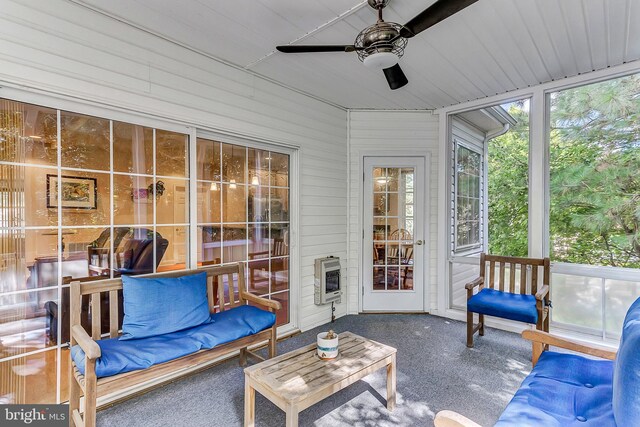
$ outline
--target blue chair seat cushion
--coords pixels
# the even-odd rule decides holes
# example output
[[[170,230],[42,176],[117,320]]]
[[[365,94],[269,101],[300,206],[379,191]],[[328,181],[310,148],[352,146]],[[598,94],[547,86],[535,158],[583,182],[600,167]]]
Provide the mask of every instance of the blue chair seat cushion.
[[[244,305],[211,315],[211,322],[180,331],[171,333],[138,339],[122,340],[115,338],[99,340],[97,342],[101,349],[101,357],[96,360],[96,374],[98,378],[111,376],[122,373],[146,368],[191,354],[203,349],[209,349],[259,332],[273,326],[276,320],[275,314],[250,305]],[[71,348],[71,355],[80,372],[84,375],[85,369],[85,354],[78,344]]]
[[[613,376],[614,362],[609,360],[592,359],[577,355],[550,351],[545,351],[532,371],[525,379],[520,387],[497,422],[496,427],[540,427],[590,427],[615,427],[612,402],[613,392]]]
[[[538,314],[536,308],[536,301],[535,296],[505,292],[488,288],[485,288],[470,298],[467,303],[467,310],[473,312],[503,318],[522,322],[535,324],[538,320]]]

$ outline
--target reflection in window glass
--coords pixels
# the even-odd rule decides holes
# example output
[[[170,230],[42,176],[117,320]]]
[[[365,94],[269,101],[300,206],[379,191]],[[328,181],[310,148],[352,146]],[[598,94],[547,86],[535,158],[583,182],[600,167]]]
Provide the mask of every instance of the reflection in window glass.
[[[0,99],[0,205],[0,305],[3,314],[0,319],[0,403],[56,403],[67,399],[68,355],[65,344],[69,339],[69,281],[101,278],[187,268],[188,262],[188,136],[85,115],[61,111]],[[87,305],[82,318],[90,318]],[[166,176],[157,176],[154,166]],[[59,149],[62,161],[56,161]]]
[[[289,155],[255,148],[249,148],[199,138],[197,142],[198,200],[198,265],[243,261],[247,263],[246,284],[251,293],[283,301],[283,309],[277,320],[279,325],[289,322],[288,294],[289,284]]]

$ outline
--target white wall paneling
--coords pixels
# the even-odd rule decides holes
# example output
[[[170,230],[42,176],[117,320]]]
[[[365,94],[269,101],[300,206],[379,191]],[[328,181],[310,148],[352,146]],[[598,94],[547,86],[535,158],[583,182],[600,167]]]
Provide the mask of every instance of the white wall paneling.
[[[348,289],[349,313],[357,313],[362,310],[361,303],[361,269],[362,221],[362,196],[363,156],[390,156],[425,155],[430,162],[427,166],[429,174],[426,178],[429,198],[426,203],[429,210],[425,215],[425,236],[428,246],[425,275],[425,295],[429,303],[425,310],[432,310],[436,308],[436,284],[439,278],[436,273],[437,257],[437,241],[436,237],[438,204],[438,172],[440,165],[438,158],[438,118],[429,111],[363,111],[351,110],[349,114],[349,169],[350,173],[349,186],[349,240]]]

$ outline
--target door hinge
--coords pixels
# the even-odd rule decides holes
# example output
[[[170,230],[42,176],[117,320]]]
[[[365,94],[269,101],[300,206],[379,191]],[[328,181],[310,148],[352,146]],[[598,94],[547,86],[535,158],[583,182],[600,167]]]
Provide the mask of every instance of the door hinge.
[[[365,236],[365,232],[363,228],[362,233],[362,237],[364,240]]]
[[[362,296],[364,296],[365,292],[364,285],[362,288]]]
[[[363,183],[365,180],[365,173],[364,171],[362,177],[363,175]]]

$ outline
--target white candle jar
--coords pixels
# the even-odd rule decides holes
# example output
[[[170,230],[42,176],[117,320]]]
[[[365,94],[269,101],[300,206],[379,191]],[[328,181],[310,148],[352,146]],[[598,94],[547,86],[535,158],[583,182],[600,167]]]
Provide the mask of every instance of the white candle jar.
[[[330,339],[326,339],[328,332],[322,332],[317,335],[317,353],[320,358],[324,360],[333,359],[337,357],[338,353],[338,336],[339,335],[335,334],[335,338]]]

